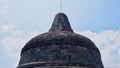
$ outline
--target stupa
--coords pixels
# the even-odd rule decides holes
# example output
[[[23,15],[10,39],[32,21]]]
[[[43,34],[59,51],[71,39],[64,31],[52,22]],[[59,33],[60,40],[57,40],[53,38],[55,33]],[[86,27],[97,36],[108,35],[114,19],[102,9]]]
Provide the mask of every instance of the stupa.
[[[64,13],[58,13],[55,17],[52,26],[48,32],[41,34],[33,38],[29,41],[28,42],[23,48],[21,52],[21,56],[19,64],[17,68],[104,68],[102,63],[101,56],[99,49],[96,46],[91,40],[84,36],[78,34],[73,31],[70,25],[69,21],[67,17]]]

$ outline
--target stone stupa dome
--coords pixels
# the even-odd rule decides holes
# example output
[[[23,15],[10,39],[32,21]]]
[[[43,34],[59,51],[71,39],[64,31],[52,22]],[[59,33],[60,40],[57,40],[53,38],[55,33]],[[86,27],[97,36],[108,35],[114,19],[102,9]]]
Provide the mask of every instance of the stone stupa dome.
[[[103,68],[103,65],[101,60],[101,56],[99,51],[95,44],[89,39],[87,37],[74,33],[70,25],[69,21],[67,17],[64,13],[59,13],[56,15],[51,28],[48,32],[41,34],[33,38],[29,41],[28,42],[23,48],[21,52],[21,58],[19,63],[18,68],[79,68],[83,67],[88,68]]]

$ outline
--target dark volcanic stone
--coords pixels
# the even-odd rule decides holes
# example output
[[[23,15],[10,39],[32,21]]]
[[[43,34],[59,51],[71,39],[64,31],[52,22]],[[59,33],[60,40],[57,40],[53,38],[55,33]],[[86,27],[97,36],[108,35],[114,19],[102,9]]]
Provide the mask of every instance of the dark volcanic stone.
[[[69,21],[67,17],[64,13],[60,13],[56,15],[52,25],[52,28],[48,31],[55,31],[53,32],[64,31],[68,31],[73,32],[73,31],[70,25]]]
[[[100,53],[98,49],[92,41],[85,37],[81,35],[74,33],[73,30],[72,30],[67,17],[64,13],[61,13],[57,14],[54,20],[52,27],[49,31],[49,32],[39,35],[30,40],[23,48],[21,52],[21,57],[18,68],[103,68],[103,63],[102,65],[101,57]]]

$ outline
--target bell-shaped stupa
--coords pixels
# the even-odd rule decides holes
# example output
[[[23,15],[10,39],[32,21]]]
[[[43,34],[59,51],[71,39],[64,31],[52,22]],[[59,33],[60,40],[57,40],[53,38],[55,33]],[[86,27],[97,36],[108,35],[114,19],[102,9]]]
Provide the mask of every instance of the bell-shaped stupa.
[[[100,53],[98,49],[92,41],[86,37],[83,36],[78,34],[74,33],[70,25],[69,21],[67,17],[64,13],[58,13],[55,17],[51,28],[48,32],[41,34],[31,39],[23,48],[21,52],[21,56],[19,64],[17,68],[104,68],[102,62]]]

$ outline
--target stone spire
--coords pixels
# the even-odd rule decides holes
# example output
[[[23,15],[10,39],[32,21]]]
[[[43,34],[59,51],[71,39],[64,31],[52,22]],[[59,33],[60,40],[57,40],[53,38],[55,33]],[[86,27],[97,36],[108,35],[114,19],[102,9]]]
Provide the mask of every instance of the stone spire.
[[[73,32],[73,31],[70,25],[69,21],[67,17],[64,13],[59,13],[55,16],[51,29],[49,31],[59,32],[60,31],[68,31]]]

